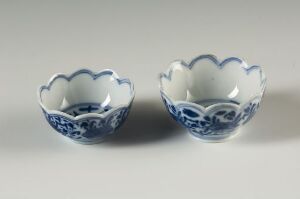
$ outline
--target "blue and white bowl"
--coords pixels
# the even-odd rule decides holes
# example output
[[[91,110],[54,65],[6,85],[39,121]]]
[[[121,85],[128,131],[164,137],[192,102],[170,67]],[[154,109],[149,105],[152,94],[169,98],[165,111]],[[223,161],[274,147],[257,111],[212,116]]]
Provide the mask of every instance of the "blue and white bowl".
[[[71,139],[76,142],[83,144],[93,144],[101,141],[108,136],[113,134],[118,127],[124,122],[129,112],[134,96],[134,88],[129,79],[121,79],[113,70],[106,70],[96,73],[86,69],[81,69],[70,75],[57,74],[52,77],[47,85],[41,86],[38,90],[38,101],[49,124],[57,131],[61,134]]]
[[[254,115],[258,109],[266,86],[266,78],[260,66],[249,66],[241,59],[232,56],[220,62],[214,55],[202,55],[195,58],[189,64],[182,61],[174,61],[166,72],[160,75],[160,90],[163,101],[168,111],[174,119],[188,129],[191,135],[202,140],[210,142],[219,142],[231,137],[236,134],[239,127],[247,123]]]

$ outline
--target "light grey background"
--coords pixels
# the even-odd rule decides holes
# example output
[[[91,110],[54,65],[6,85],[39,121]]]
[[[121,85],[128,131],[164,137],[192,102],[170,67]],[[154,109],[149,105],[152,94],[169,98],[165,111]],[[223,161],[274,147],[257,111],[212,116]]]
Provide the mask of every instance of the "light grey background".
[[[299,54],[300,50],[299,1],[118,1],[2,1],[0,3],[0,114],[0,198],[10,199],[61,198],[65,199],[100,198],[203,198],[207,199],[220,198],[224,199],[277,198],[300,198],[300,69]],[[249,64],[262,65],[268,78],[267,92],[260,110],[252,121],[241,129],[241,134],[233,140],[218,144],[207,144],[192,139],[185,130],[172,121],[161,103],[158,88],[158,73],[165,70],[170,62],[176,59],[183,59],[187,61],[202,53],[213,53],[221,59],[231,56],[243,57]],[[70,73],[80,67],[87,67],[96,71],[106,68],[114,69],[123,77],[128,77],[135,83],[136,97],[128,120],[119,131],[119,136],[108,142],[91,146],[82,146],[65,139],[50,128],[43,117],[36,101],[36,90],[38,85],[46,83],[52,74],[59,72]]]

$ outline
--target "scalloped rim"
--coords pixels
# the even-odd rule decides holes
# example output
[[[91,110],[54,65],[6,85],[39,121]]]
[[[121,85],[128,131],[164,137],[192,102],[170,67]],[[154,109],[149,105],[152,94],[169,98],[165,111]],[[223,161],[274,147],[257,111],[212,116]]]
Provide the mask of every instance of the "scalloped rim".
[[[77,121],[79,120],[93,117],[94,118],[101,118],[101,119],[105,118],[105,117],[118,109],[122,108],[126,108],[130,107],[132,103],[135,96],[134,86],[132,82],[127,78],[120,78],[117,74],[117,73],[110,69],[105,69],[100,71],[96,73],[88,69],[83,68],[76,71],[68,75],[61,73],[57,73],[52,76],[46,85],[40,85],[37,91],[38,102],[42,109],[49,114],[53,115],[53,114],[62,116],[72,120]],[[68,81],[69,82],[75,77],[81,74],[87,74],[95,80],[104,75],[110,75],[116,79],[119,85],[124,84],[124,83],[129,85],[130,87],[130,93],[131,97],[127,104],[125,105],[121,105],[114,107],[108,111],[103,113],[88,113],[79,115],[75,117],[63,112],[56,110],[50,110],[46,108],[42,102],[41,98],[41,94],[43,90],[50,90],[52,85],[55,80],[60,79],[64,79]]]
[[[248,64],[242,59],[235,57],[231,57],[227,58],[222,61],[219,61],[215,55],[207,54],[203,55],[201,55],[193,59],[192,60],[189,64],[182,60],[176,60],[170,63],[170,65],[166,72],[162,73],[159,74],[159,86],[161,94],[162,94],[175,105],[177,106],[181,104],[188,104],[192,106],[197,107],[203,112],[207,112],[219,106],[228,106],[229,104],[239,109],[243,107],[246,104],[257,98],[262,98],[263,95],[265,90],[266,84],[266,80],[267,80],[262,68],[260,66],[256,65],[248,66]],[[260,82],[261,90],[260,95],[255,96],[244,103],[239,105],[228,103],[219,103],[211,105],[207,107],[205,107],[195,103],[182,100],[174,100],[167,95],[163,88],[162,83],[162,79],[164,78],[168,80],[169,81],[171,81],[173,70],[175,64],[179,64],[185,67],[190,70],[192,69],[195,64],[199,61],[204,59],[207,59],[211,61],[220,69],[224,68],[225,67],[227,63],[234,62],[238,62],[240,65],[245,71],[247,75],[251,73],[253,71],[258,70],[260,74]]]

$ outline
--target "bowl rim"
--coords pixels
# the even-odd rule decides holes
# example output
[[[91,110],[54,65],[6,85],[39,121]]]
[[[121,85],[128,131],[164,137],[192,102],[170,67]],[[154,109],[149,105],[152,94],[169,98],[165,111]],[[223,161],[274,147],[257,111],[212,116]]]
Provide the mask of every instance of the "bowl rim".
[[[41,85],[39,86],[37,90],[37,94],[38,102],[40,106],[47,114],[54,115],[60,115],[69,119],[74,120],[79,120],[92,117],[95,118],[104,118],[111,114],[113,112],[119,109],[126,108],[130,107],[132,103],[135,96],[134,84],[131,82],[129,78],[120,78],[116,72],[111,69],[105,69],[101,70],[98,72],[93,72],[92,70],[85,68],[81,68],[69,74],[59,73],[55,73],[49,80],[47,84]],[[118,84],[119,85],[124,84],[128,84],[130,88],[130,100],[126,103],[128,104],[120,105],[116,106],[105,112],[101,113],[87,113],[81,114],[77,116],[73,116],[58,110],[50,109],[46,108],[42,101],[41,96],[42,91],[46,89],[46,90],[50,90],[52,85],[57,79],[61,79],[62,78],[70,82],[72,79],[81,74],[87,74],[95,80],[104,75],[110,75],[117,80]]]
[[[229,57],[222,60],[219,60],[216,55],[210,54],[205,54],[197,56],[188,63],[182,60],[175,60],[169,64],[169,66],[166,71],[159,74],[159,86],[161,94],[162,94],[170,100],[176,106],[180,104],[186,103],[193,106],[198,108],[203,111],[208,111],[218,106],[222,106],[230,104],[234,107],[238,108],[242,108],[245,105],[254,100],[258,98],[262,98],[264,94],[266,86],[267,79],[263,70],[261,66],[257,65],[253,65],[251,66],[246,63],[243,59],[236,57]],[[217,103],[210,105],[206,107],[203,106],[195,103],[184,100],[174,100],[167,94],[162,85],[162,80],[163,78],[168,80],[169,81],[173,80],[172,79],[172,75],[175,65],[179,64],[189,70],[191,70],[195,64],[199,61],[204,60],[202,59],[207,59],[213,62],[215,66],[219,68],[220,69],[224,68],[228,63],[233,62],[238,62],[239,66],[243,68],[247,75],[251,73],[253,71],[258,70],[260,74],[260,92],[258,95],[254,95],[243,103],[240,103],[239,105],[228,102]]]

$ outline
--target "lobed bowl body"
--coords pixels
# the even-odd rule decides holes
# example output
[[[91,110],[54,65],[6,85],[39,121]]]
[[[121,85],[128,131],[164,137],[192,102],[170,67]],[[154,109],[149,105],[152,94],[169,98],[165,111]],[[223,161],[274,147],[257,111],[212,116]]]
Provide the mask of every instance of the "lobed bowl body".
[[[259,107],[265,89],[266,79],[261,67],[257,66],[249,66],[241,59],[234,57],[228,58],[223,61],[219,61],[214,55],[201,55],[194,59],[188,64],[183,61],[174,61],[166,72],[160,75],[160,90],[162,99],[168,111],[175,120],[188,129],[191,135],[202,140],[210,142],[219,142],[229,138],[236,134],[239,127],[247,123],[255,114]]]
[[[57,74],[52,77],[47,85],[41,86],[38,91],[38,100],[47,121],[56,131],[76,142],[84,144],[92,144],[100,142],[110,135],[114,134],[115,130],[120,127],[127,117],[134,97],[134,90],[133,85],[129,79],[121,79],[113,70],[105,70],[95,73],[87,69],[81,69],[68,76],[63,74]]]

